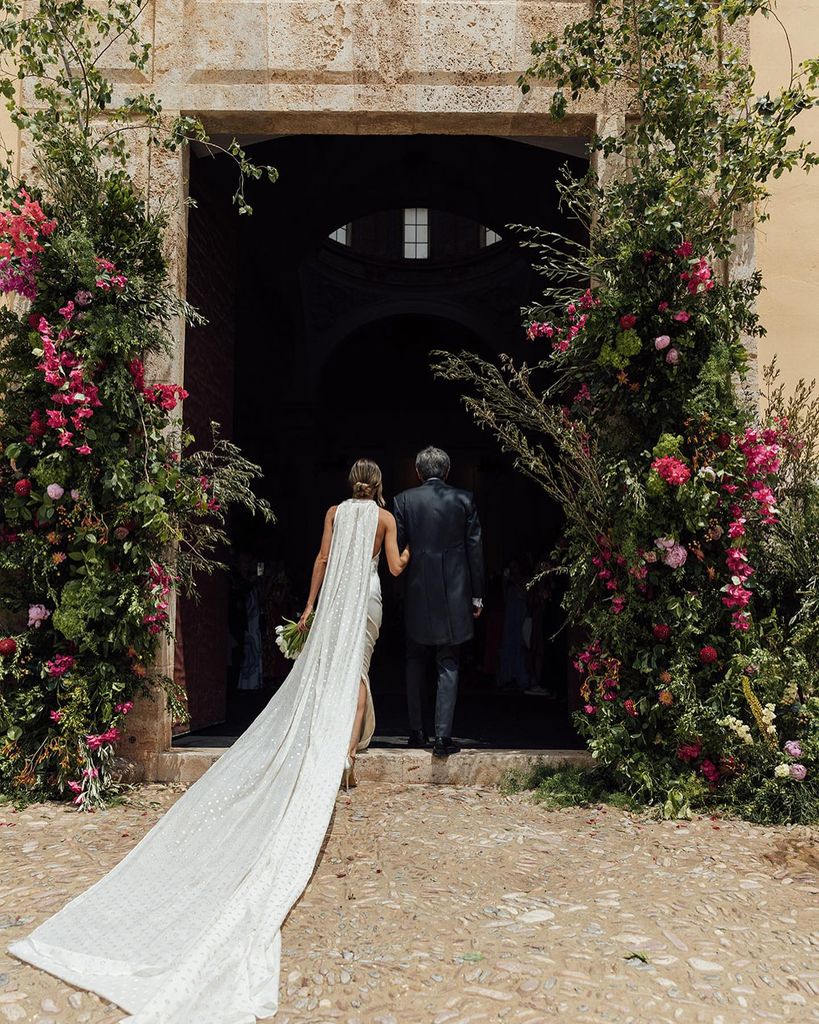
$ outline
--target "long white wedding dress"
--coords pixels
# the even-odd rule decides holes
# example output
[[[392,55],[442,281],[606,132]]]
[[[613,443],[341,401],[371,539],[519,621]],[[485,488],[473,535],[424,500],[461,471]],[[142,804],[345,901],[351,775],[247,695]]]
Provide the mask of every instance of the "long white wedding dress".
[[[310,879],[332,813],[354,719],[362,667],[366,670],[381,616],[380,590],[374,546],[379,509],[372,500],[351,499],[338,506],[326,574],[310,635],[288,678],[253,724],[110,873],[9,950],[12,954],[77,986],[98,993],[128,1011],[127,1024],[247,1024],[276,1013],[278,998],[282,922]]]

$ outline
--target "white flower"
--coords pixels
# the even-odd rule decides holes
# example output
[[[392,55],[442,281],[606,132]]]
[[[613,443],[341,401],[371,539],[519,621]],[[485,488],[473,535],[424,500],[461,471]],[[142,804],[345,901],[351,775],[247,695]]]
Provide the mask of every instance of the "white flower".
[[[787,764],[780,764],[775,767],[774,771],[774,775],[778,778],[784,778],[789,777],[790,773],[790,766]]]
[[[737,718],[729,715],[722,719],[719,723],[733,732],[743,742],[749,745],[753,745],[753,738],[749,726]]]

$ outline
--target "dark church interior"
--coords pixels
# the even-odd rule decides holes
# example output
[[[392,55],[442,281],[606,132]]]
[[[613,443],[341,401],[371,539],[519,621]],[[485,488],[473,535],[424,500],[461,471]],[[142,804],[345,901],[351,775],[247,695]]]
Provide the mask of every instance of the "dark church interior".
[[[536,142],[492,137],[315,135],[274,138],[249,147],[255,161],[278,167],[279,182],[249,185],[253,216],[240,218],[231,202],[236,170],[226,158],[191,155],[190,191],[197,204],[189,219],[188,299],[209,321],[186,332],[185,421],[199,441],[208,443],[211,420],[264,470],[256,490],[270,501],[278,520],[271,526],[238,514],[231,521],[232,548],[222,554],[231,571],[202,579],[199,602],[182,600],[179,610],[176,679],[186,690],[191,723],[178,725],[176,743],[215,744],[240,734],[279,686],[289,667],[274,645],[274,629],[284,616],[297,617],[304,602],[326,508],[347,497],[346,474],[356,458],[366,455],[380,463],[387,497],[415,484],[414,454],[428,443],[445,448],[452,459],[451,483],[474,491],[482,522],[488,587],[474,642],[464,648],[455,732],[465,745],[498,748],[551,748],[579,746],[570,723],[572,680],[567,632],[561,625],[559,577],[527,590],[525,585],[560,539],[561,514],[537,485],[517,472],[491,436],[478,428],[462,405],[457,386],[435,378],[429,366],[433,350],[468,351],[496,361],[501,353],[532,359],[521,325],[521,309],[537,295],[542,284],[509,225],[528,224],[571,231],[559,209],[555,182],[563,165],[581,175],[585,160]],[[378,722],[374,745],[400,744],[406,736],[401,585],[383,569],[384,621],[370,672]]]

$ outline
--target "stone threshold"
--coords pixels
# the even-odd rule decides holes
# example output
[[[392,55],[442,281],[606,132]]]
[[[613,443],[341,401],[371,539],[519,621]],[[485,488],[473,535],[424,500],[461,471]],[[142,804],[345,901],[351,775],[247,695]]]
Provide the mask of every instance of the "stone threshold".
[[[509,770],[523,770],[539,759],[553,765],[567,764],[590,767],[592,761],[589,751],[570,749],[518,750],[465,749],[445,760],[433,759],[429,750],[383,749],[376,748],[364,752],[357,758],[356,773],[359,781],[374,781],[403,784],[435,784],[459,786],[497,786]],[[187,747],[158,753],[147,767],[146,776],[152,781],[190,784],[199,779],[227,748],[209,747]]]

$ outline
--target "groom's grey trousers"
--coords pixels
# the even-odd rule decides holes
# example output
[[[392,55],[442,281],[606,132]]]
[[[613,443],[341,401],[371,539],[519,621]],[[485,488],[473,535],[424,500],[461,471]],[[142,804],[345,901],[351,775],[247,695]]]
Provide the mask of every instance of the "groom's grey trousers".
[[[409,725],[410,731],[424,731],[423,697],[426,687],[426,674],[429,655],[434,651],[437,673],[437,693],[435,707],[435,737],[451,737],[458,685],[459,649],[458,645],[423,645],[407,637],[406,679]]]

